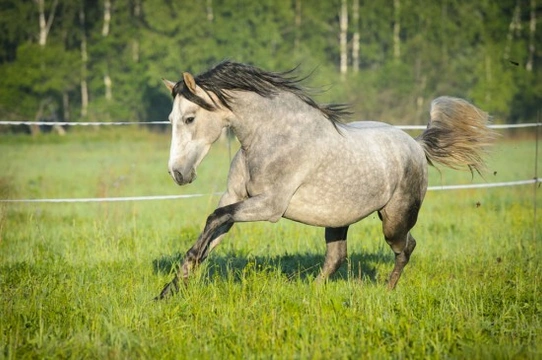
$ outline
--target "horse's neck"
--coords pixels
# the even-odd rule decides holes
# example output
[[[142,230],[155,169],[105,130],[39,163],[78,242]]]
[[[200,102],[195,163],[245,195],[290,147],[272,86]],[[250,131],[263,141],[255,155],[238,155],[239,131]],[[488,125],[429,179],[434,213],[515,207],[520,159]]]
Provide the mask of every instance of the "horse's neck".
[[[231,124],[232,129],[243,147],[249,147],[255,139],[270,138],[274,136],[282,136],[286,133],[293,135],[297,133],[300,134],[308,132],[317,133],[325,131],[328,127],[332,127],[331,122],[324,117],[320,111],[311,107],[294,95],[289,93],[283,93],[271,98],[265,98],[253,93],[238,93],[235,98],[233,111],[236,115]]]

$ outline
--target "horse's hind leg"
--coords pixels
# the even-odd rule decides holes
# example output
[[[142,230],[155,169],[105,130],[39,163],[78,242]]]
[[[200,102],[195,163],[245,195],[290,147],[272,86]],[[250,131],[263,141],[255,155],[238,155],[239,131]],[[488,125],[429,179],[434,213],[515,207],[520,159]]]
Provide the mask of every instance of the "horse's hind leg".
[[[344,227],[336,228],[325,228],[326,251],[326,255],[323,267],[317,281],[324,281],[339,268],[347,257],[347,247],[346,243],[348,226]]]
[[[401,275],[404,268],[409,261],[411,255],[417,243],[410,233],[407,233],[407,238],[406,245],[401,252],[397,253],[394,249],[395,255],[395,265],[393,270],[389,277],[388,286],[390,290],[394,289]]]
[[[394,289],[401,275],[404,268],[409,261],[410,257],[416,246],[416,242],[414,238],[410,233],[410,229],[415,225],[421,202],[414,202],[404,206],[394,206],[389,204],[386,208],[379,212],[381,218],[383,223],[383,230],[386,241],[395,253],[395,266],[389,277],[388,286],[389,289]]]

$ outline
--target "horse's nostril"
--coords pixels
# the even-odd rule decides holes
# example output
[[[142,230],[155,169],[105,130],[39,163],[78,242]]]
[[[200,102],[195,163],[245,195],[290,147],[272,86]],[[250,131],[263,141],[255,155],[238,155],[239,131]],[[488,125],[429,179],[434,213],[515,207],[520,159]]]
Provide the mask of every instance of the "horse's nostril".
[[[178,184],[182,184],[183,182],[183,175],[177,170],[173,170],[173,176],[175,180]]]

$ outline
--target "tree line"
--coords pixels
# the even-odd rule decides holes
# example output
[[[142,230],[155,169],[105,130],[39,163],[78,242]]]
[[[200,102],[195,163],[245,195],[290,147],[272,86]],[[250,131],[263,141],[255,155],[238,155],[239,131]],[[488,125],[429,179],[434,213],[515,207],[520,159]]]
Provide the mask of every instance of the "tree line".
[[[0,120],[116,121],[153,121],[167,119],[172,100],[160,81],[162,77],[177,81],[182,71],[200,72],[225,59],[249,63],[270,70],[283,71],[297,66],[301,76],[313,73],[306,81],[318,101],[351,104],[355,119],[379,120],[397,123],[425,123],[430,100],[442,94],[467,98],[494,115],[497,121],[511,123],[534,121],[542,99],[541,53],[542,35],[538,23],[540,5],[534,0],[469,1],[465,0],[327,0],[177,0],[0,0]]]

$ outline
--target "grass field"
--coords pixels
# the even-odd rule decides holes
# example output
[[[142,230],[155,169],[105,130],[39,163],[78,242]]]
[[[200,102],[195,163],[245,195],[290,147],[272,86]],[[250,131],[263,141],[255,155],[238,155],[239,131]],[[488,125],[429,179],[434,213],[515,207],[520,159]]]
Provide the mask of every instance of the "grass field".
[[[542,190],[537,190],[538,214],[535,220],[533,185],[502,188],[429,192],[413,232],[419,244],[394,293],[386,290],[385,281],[393,266],[393,255],[383,239],[378,218],[374,215],[353,226],[349,233],[349,262],[324,286],[312,282],[322,266],[325,250],[322,230],[283,220],[276,224],[262,223],[238,224],[178,297],[162,302],[151,301],[170,278],[173,265],[192,244],[219,198],[215,195],[176,200],[99,203],[22,204],[0,203],[0,359],[49,358],[304,359],[408,358],[542,358]],[[95,131],[87,128],[63,137],[48,135],[35,138],[9,135],[0,136],[0,198],[80,198],[202,193],[210,194],[224,190],[229,158],[226,144],[217,144],[198,171],[198,181],[186,187],[177,187],[166,172],[170,136],[125,128]],[[431,185],[522,180],[534,177],[535,141],[500,139],[493,152],[485,180],[463,172],[431,170]]]

